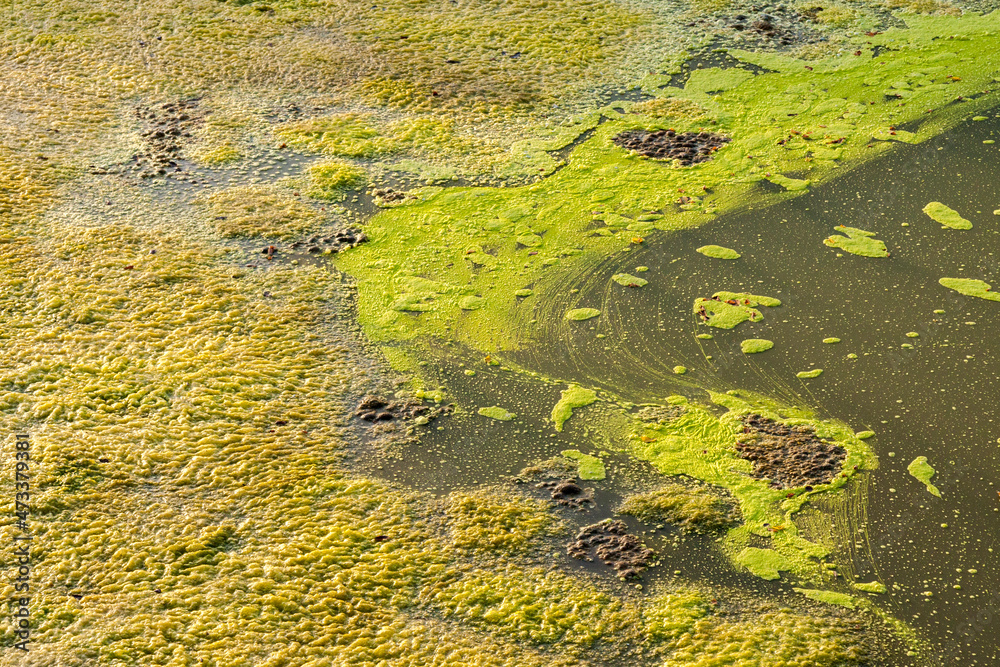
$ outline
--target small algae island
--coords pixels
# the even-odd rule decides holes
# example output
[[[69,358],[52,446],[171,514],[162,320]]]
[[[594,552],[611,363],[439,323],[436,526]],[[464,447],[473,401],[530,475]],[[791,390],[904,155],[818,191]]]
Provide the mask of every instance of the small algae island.
[[[994,441],[989,388],[995,321],[990,262],[1000,251],[982,214],[1000,155],[1000,3],[996,0],[868,0],[813,4],[591,0],[345,3],[341,0],[87,2],[11,0],[0,9],[0,309],[0,412],[7,541],[28,551],[1,564],[9,622],[0,626],[0,665],[280,667],[623,667],[923,667],[1000,662],[990,632],[951,633],[987,611],[998,563],[982,535],[995,534]]]

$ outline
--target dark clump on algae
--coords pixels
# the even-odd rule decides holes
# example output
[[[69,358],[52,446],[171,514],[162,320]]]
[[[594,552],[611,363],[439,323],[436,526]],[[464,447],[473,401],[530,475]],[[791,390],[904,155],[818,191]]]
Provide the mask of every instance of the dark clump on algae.
[[[677,160],[682,167],[710,160],[713,153],[731,140],[728,136],[709,132],[684,132],[678,133],[673,130],[658,130],[654,131],[638,130],[629,130],[614,136],[611,140],[619,146],[635,152],[644,157]]]
[[[740,455],[754,464],[752,475],[759,479],[768,479],[775,488],[796,488],[829,483],[835,479],[848,452],[842,447],[817,438],[814,428],[807,426],[789,426],[753,413],[743,418],[745,436],[735,445]]]
[[[581,529],[574,540],[567,545],[567,553],[574,558],[593,560],[591,553],[616,571],[621,578],[633,577],[641,573],[655,557],[653,550],[644,546],[638,537],[627,533],[627,525],[619,520],[605,520]]]

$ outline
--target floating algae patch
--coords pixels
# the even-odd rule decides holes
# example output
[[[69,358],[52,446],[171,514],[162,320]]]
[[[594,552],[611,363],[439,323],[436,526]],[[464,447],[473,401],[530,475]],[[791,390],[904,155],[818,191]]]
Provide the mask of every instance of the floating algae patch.
[[[792,191],[802,191],[807,190],[811,181],[807,179],[795,179],[779,174],[777,175],[766,177],[769,181],[784,188],[785,190]]]
[[[774,342],[766,339],[748,339],[741,341],[741,351],[745,354],[753,354],[763,352],[772,349],[774,346]]]
[[[604,463],[600,458],[590,455],[584,454],[577,450],[562,450],[561,455],[567,458],[572,459],[578,462],[577,476],[582,480],[602,480],[606,478],[606,472]]]
[[[924,213],[947,228],[961,230],[967,230],[973,227],[972,222],[962,217],[954,210],[940,202],[931,202],[922,209]]]
[[[696,249],[697,252],[709,257],[719,259],[734,260],[741,257],[740,253],[728,248],[716,245],[705,245]]]
[[[551,417],[557,431],[562,431],[564,423],[572,416],[574,409],[585,407],[596,401],[596,394],[593,390],[573,384],[567,390],[562,390],[560,399],[553,408]]]
[[[991,290],[991,285],[981,280],[956,278],[941,278],[938,283],[949,289],[955,290],[961,294],[993,301],[1000,301],[1000,293],[993,293]]]
[[[772,549],[764,549],[752,547],[748,547],[736,555],[734,562],[746,568],[754,575],[766,580],[776,580],[780,578],[780,571],[785,571],[793,569],[793,565],[784,555]]]
[[[871,581],[873,582],[859,583],[853,583],[852,587],[857,590],[870,593],[881,594],[886,592],[886,586],[878,581]]]
[[[629,441],[629,453],[649,462],[664,475],[686,475],[698,481],[725,489],[735,497],[743,523],[730,529],[724,539],[724,552],[739,565],[757,563],[758,558],[780,559],[781,568],[753,567],[772,576],[782,568],[803,577],[815,572],[816,562],[826,557],[828,550],[801,537],[791,517],[808,499],[810,493],[831,492],[843,487],[858,471],[876,466],[876,459],[867,446],[844,423],[815,419],[806,411],[787,408],[762,398],[738,392],[710,395],[713,402],[729,410],[718,417],[708,409],[678,396],[680,411],[667,420],[657,419],[649,407],[638,414]],[[761,544],[750,539],[764,538],[771,548],[763,549]],[[761,549],[762,554],[746,549]]]
[[[523,549],[536,546],[543,537],[558,533],[560,529],[558,523],[547,511],[545,501],[523,498],[512,494],[502,488],[486,488],[468,492],[454,492],[448,496],[446,511],[448,526],[453,542],[460,547],[478,550],[500,550]]]
[[[874,238],[874,233],[856,228],[839,225],[834,228],[843,234],[829,236],[824,241],[825,245],[843,250],[852,254],[873,258],[888,257],[889,253],[883,241]]]
[[[623,273],[619,273],[612,276],[612,280],[618,284],[627,287],[642,287],[648,284],[647,280]]]
[[[930,481],[937,471],[929,464],[926,456],[919,456],[910,463],[907,468],[908,473],[915,478],[925,484],[927,491],[936,497],[941,497],[941,493]]]
[[[764,315],[754,306],[776,307],[781,305],[780,300],[769,297],[743,293],[723,292],[717,292],[710,298],[699,298],[695,300],[693,310],[701,319],[704,324],[719,328],[730,329],[747,320],[754,322],[762,320]]]
[[[593,308],[579,308],[577,309],[571,309],[565,313],[565,319],[580,321],[591,319],[600,315],[600,310]]]
[[[320,225],[324,219],[317,210],[293,197],[289,192],[276,186],[262,185],[232,186],[197,200],[205,206],[217,231],[224,236],[295,238]]]
[[[477,414],[497,420],[504,421],[509,421],[514,419],[516,415],[499,406],[492,406],[488,407],[483,407],[478,409]]]
[[[828,337],[821,340],[825,344],[836,344],[841,342],[841,339],[836,337]]]
[[[850,595],[833,591],[801,588],[793,588],[793,590],[813,600],[850,609],[855,609],[858,603],[857,599]]]
[[[823,369],[814,369],[809,371],[801,371],[796,373],[796,377],[800,379],[810,379],[818,377],[823,373]]]
[[[673,367],[672,371],[676,374],[681,375],[685,374],[689,371],[688,370],[685,366],[678,365]]]
[[[706,485],[685,484],[677,482],[667,482],[650,491],[627,496],[617,511],[622,514],[635,516],[644,522],[652,524],[665,523],[672,523],[689,530],[700,531],[713,531],[728,527],[738,522],[739,514],[736,508],[734,499],[724,490],[711,488]]]

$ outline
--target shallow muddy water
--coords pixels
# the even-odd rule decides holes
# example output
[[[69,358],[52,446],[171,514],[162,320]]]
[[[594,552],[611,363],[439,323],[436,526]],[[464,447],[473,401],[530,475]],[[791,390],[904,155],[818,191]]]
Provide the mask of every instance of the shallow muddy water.
[[[768,394],[877,434],[870,440],[881,465],[858,483],[866,486],[854,508],[835,515],[836,528],[810,520],[810,509],[799,519],[808,537],[821,540],[824,532],[855,536],[835,554],[839,565],[864,582],[876,578],[888,587],[882,606],[925,636],[942,664],[996,665],[1000,517],[997,397],[1000,303],[960,295],[938,284],[941,277],[973,278],[999,284],[1000,209],[1000,148],[983,142],[1000,136],[1000,118],[992,112],[986,120],[968,121],[923,145],[898,145],[895,151],[801,195],[770,207],[723,217],[698,229],[649,238],[642,246],[615,256],[567,284],[558,302],[539,315],[542,336],[505,360],[550,376],[606,389],[640,405],[676,393],[704,396],[694,385],[724,391],[735,388]],[[599,455],[603,449],[581,421],[554,435],[545,420],[562,387],[497,367],[476,365],[475,375],[459,365],[453,350],[439,355],[441,378],[453,397],[466,406],[500,405],[519,416],[509,423],[467,413],[424,433],[418,445],[400,446],[376,471],[394,481],[439,493],[516,474],[522,466],[572,447]],[[689,538],[674,546],[670,531],[647,540],[663,557],[646,577],[680,576],[747,585],[703,538]],[[783,305],[761,309],[765,319],[726,330],[704,326],[692,311],[693,300],[724,290],[777,297]],[[610,477],[594,483],[597,502],[580,524],[610,515],[625,489],[640,488],[655,473],[620,454],[605,454]],[[889,258],[859,257],[822,244],[838,224],[870,231],[888,247]],[[971,231],[944,228],[921,211],[931,201],[944,202],[973,223]],[[907,472],[908,463],[924,455],[936,471],[937,498]],[[694,251],[709,243],[731,248],[743,255],[736,261],[709,258]],[[575,307],[601,308],[599,319],[576,323],[554,315]],[[741,353],[740,342],[750,337],[772,340],[774,348],[753,356]],[[649,285],[631,290],[610,280],[621,272],[641,275]],[[798,372],[823,369],[817,378],[799,379]],[[777,593],[788,586],[756,583]],[[671,370],[679,364],[690,370],[681,377]]]

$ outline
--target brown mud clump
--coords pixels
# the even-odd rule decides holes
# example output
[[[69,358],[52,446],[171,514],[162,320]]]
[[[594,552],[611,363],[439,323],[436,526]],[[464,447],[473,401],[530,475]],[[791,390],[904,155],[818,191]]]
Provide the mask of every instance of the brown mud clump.
[[[547,490],[551,499],[559,505],[577,509],[581,509],[594,502],[593,498],[594,492],[593,488],[580,486],[577,481],[578,462],[567,457],[557,456],[546,460],[537,462],[522,469],[513,480],[519,484],[538,482],[533,486],[537,489]]]
[[[301,240],[291,243],[290,248],[298,250],[305,247],[307,252],[314,254],[334,254],[347,249],[353,248],[368,240],[366,235],[358,229],[346,228],[326,237],[314,236],[306,240]]]
[[[827,484],[835,478],[840,470],[848,452],[842,447],[822,440],[817,437],[813,428],[808,426],[789,426],[755,414],[743,417],[744,435],[736,445],[739,455],[754,464],[752,476],[759,479],[768,479],[773,487],[781,489],[803,487],[809,489],[814,485]]]
[[[628,534],[626,525],[622,521],[608,519],[581,529],[574,541],[567,546],[567,553],[574,558],[592,560],[594,555],[607,565],[611,566],[622,579],[640,574],[656,556],[652,550],[644,546],[636,536]]]
[[[421,402],[410,400],[391,401],[374,395],[367,395],[361,400],[356,409],[354,416],[369,422],[379,422],[395,420],[412,420],[422,417],[429,421],[443,415],[450,414],[455,407],[451,404],[434,408]]]
[[[196,117],[197,103],[195,99],[173,103],[165,103],[158,108],[140,107],[135,110],[136,117],[145,122],[147,128],[140,133],[144,144],[144,150],[134,155],[131,169],[139,178],[151,178],[176,174],[183,171],[178,162],[184,141],[192,136],[190,130],[195,123],[201,120]]]
[[[644,130],[630,130],[618,134],[611,139],[615,144],[645,157],[660,159],[676,159],[682,167],[710,160],[714,152],[729,142],[731,138],[724,135],[708,132],[691,132],[677,133],[673,130],[648,131]]]

